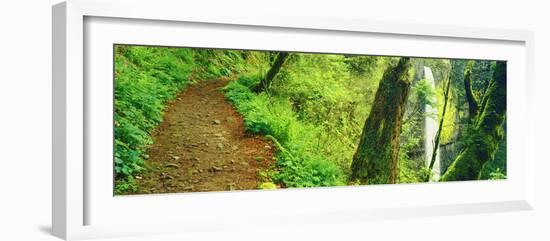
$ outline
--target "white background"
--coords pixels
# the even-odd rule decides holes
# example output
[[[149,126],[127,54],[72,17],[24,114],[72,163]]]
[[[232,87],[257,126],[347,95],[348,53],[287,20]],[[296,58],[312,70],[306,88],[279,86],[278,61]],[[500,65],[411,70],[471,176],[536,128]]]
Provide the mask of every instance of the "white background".
[[[325,212],[326,221],[337,218],[329,216],[337,212],[351,212],[357,214],[370,209],[386,209],[394,207],[404,207],[502,201],[513,201],[530,198],[526,195],[525,149],[523,145],[527,144],[526,129],[522,121],[525,114],[525,85],[524,80],[525,50],[523,45],[500,41],[458,40],[415,38],[404,38],[375,35],[326,32],[321,35],[317,32],[293,30],[277,31],[245,27],[231,27],[215,25],[157,22],[105,19],[92,17],[85,20],[86,78],[88,117],[88,135],[86,140],[88,149],[87,180],[88,196],[86,200],[88,213],[85,218],[93,227],[115,227],[116,232],[128,227],[156,232],[160,228],[175,227],[179,230],[197,225],[215,226],[214,219],[226,226],[260,226],[269,223],[274,225],[278,223],[291,226],[298,222],[319,222],[318,213],[311,219],[303,218],[311,212]],[[508,177],[506,181],[494,182],[459,182],[430,185],[391,185],[332,188],[328,189],[288,190],[276,192],[252,192],[181,195],[173,195],[112,198],[113,144],[104,140],[112,139],[112,103],[113,43],[140,44],[154,44],[164,46],[205,46],[235,49],[247,48],[315,52],[337,52],[359,54],[421,56],[484,59],[507,59],[508,93],[508,103],[507,107],[508,145],[513,147],[508,154]],[[406,210],[400,210],[401,217],[411,217]],[[427,211],[423,210],[415,216],[426,216]],[[364,214],[365,218],[375,214]],[[292,219],[295,223],[289,223],[287,219]]]
[[[550,97],[550,86],[545,75],[550,64],[550,32],[548,6],[544,6],[544,1],[525,0],[516,2],[463,0],[459,1],[399,1],[377,0],[372,2],[362,1],[316,1],[312,3],[293,1],[221,1],[215,2],[202,0],[192,4],[211,9],[211,14],[234,14],[245,15],[249,13],[276,12],[291,15],[427,23],[484,27],[526,29],[535,31],[535,56],[536,108],[538,112],[536,123],[538,137],[537,187],[535,211],[527,212],[455,216],[324,225],[303,225],[290,228],[268,227],[250,230],[244,227],[216,232],[200,233],[163,238],[177,240],[233,240],[296,240],[343,240],[347,239],[362,240],[372,239],[385,240],[401,239],[414,240],[549,240],[548,230],[550,219],[550,190],[544,177],[550,169],[544,151],[548,142],[544,137],[550,136],[548,124]],[[51,103],[51,5],[58,1],[38,0],[23,0],[3,3],[0,12],[0,107],[1,111],[0,119],[0,240],[57,240],[49,234],[51,197]],[[160,237],[142,237],[116,240],[160,240]]]

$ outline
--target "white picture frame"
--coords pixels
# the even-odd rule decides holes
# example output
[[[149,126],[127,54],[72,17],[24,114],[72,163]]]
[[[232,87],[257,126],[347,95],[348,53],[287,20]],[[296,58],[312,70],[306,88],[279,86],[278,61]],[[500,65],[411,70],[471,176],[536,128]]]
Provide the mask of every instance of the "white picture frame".
[[[338,19],[304,18],[280,15],[262,16],[214,16],[201,9],[189,9],[184,2],[167,0],[144,2],[116,0],[104,1],[72,0],[53,6],[53,71],[53,112],[52,223],[54,235],[67,240],[72,239],[212,230],[241,225],[294,225],[302,223],[338,222],[393,218],[524,210],[533,209],[535,156],[530,148],[534,147],[534,136],[530,127],[522,125],[527,117],[532,115],[529,110],[533,68],[533,33],[528,31],[504,30]],[[95,95],[105,94],[112,82],[86,81],[111,71],[112,61],[105,52],[108,43],[150,44],[177,46],[244,48],[319,51],[408,56],[439,57],[489,58],[509,61],[509,81],[511,85],[508,89],[509,117],[508,128],[513,139],[509,143],[508,153],[510,174],[508,180],[496,182],[486,181],[404,185],[388,185],[267,191],[252,191],[118,197],[108,196],[112,191],[112,180],[97,179],[112,171],[105,168],[113,163],[98,161],[106,159],[110,152],[93,148],[110,135],[99,123],[110,126],[109,116],[96,111],[112,100],[98,101]],[[256,41],[257,45],[243,40],[218,42],[208,42],[206,36],[223,30],[228,34],[236,33],[265,41]],[[224,200],[225,205],[239,212],[219,208],[204,212],[197,212],[220,200]],[[297,40],[295,45],[283,39],[277,43],[269,42],[268,38],[280,36],[291,37]],[[347,48],[337,49],[330,43],[336,41],[348,41]],[[358,42],[368,40],[374,47],[367,49],[360,47]],[[266,208],[254,203],[265,203],[278,202],[278,206]],[[192,40],[183,37],[189,30],[198,36]],[[131,210],[140,209],[140,216],[132,216]],[[159,37],[152,39],[147,33],[154,32]],[[410,199],[395,201],[400,195]],[[399,43],[401,47],[392,46],[388,43]],[[303,44],[313,39],[316,44]],[[379,198],[363,199],[374,195]],[[292,205],[284,200],[294,200]],[[251,202],[243,205],[243,199]],[[178,213],[187,213],[184,218]]]

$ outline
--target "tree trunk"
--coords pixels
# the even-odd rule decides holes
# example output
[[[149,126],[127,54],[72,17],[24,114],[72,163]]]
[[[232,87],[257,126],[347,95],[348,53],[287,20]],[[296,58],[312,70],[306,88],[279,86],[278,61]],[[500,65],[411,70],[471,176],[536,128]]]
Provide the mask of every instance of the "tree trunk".
[[[466,143],[462,151],[448,169],[440,181],[471,180],[478,179],[481,169],[486,162],[492,160],[504,135],[503,123],[506,117],[506,62],[500,61],[496,65],[493,74],[493,78],[483,99],[481,108],[482,112],[478,114],[479,116],[475,124],[474,130],[472,135]]]
[[[466,68],[464,78],[464,82],[466,98],[468,102],[469,114],[469,119],[473,121],[476,117],[478,113],[478,105],[477,100],[476,100],[472,90],[472,77],[473,61],[469,61]]]
[[[255,92],[258,93],[267,89],[268,89],[271,84],[272,81],[277,74],[289,55],[288,53],[283,52],[279,52],[279,53],[272,66],[265,77],[262,80],[255,88]]]
[[[444,103],[441,117],[440,118],[438,129],[437,133],[434,140],[434,147],[432,153],[431,160],[429,166],[429,170],[431,171],[435,163],[437,151],[439,146],[440,138],[442,130],[445,117],[446,111],[449,95],[450,86],[451,82],[449,78],[448,80],[444,95]]]
[[[352,161],[350,181],[358,181],[365,184],[373,184],[396,183],[397,179],[398,171],[399,138],[401,131],[403,114],[405,113],[406,103],[409,94],[412,76],[409,72],[411,65],[410,58],[403,57],[400,60],[396,67],[390,67],[386,70],[377,90],[374,103],[368,118],[366,119],[358,147]]]

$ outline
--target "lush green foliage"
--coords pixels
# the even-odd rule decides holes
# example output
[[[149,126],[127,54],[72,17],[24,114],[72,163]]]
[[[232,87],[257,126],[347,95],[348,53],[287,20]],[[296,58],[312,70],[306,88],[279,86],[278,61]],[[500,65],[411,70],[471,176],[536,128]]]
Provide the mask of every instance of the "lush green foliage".
[[[149,133],[161,120],[165,102],[173,98],[179,90],[189,83],[189,79],[193,66],[193,54],[191,50],[181,49],[116,46],[115,71],[115,110],[114,114],[115,136],[115,153],[114,160],[116,177],[121,181],[133,181],[132,175],[140,171],[143,165],[144,149],[152,142]],[[116,186],[120,189],[129,189],[132,185],[122,184]]]
[[[443,181],[479,179],[483,167],[494,161],[503,140],[505,135],[506,105],[507,68],[505,62],[497,62],[494,68],[493,76],[483,97],[480,112],[472,122],[471,132],[467,136],[463,150],[457,158],[452,164],[442,178]]]
[[[398,182],[403,183],[416,183],[425,181],[429,175],[429,171],[425,164],[425,159],[410,154],[410,153],[423,147],[422,146],[424,135],[424,130],[423,126],[425,118],[436,118],[431,114],[423,111],[426,105],[437,107],[435,98],[436,94],[434,88],[424,79],[419,79],[412,88],[412,92],[409,98],[409,107],[403,121],[402,132],[400,138],[399,167],[399,178]]]
[[[251,91],[249,84],[257,82],[244,77],[238,81],[233,81],[226,87],[228,99],[234,103],[240,113],[244,115],[246,129],[255,134],[261,134],[270,137],[276,144],[278,151],[277,160],[279,172],[273,175],[272,178],[288,187],[300,187],[331,186],[344,184],[344,176],[342,170],[322,153],[315,151],[321,143],[321,139],[329,139],[321,127],[300,120],[298,116],[292,109],[292,105],[288,98],[280,97],[271,97],[264,93],[256,94]]]
[[[397,59],[386,57],[304,54],[292,54],[269,90],[258,95],[250,91],[262,75],[244,76],[228,85],[226,96],[244,116],[247,129],[253,133],[272,136],[280,146],[277,157],[279,170],[271,177],[277,182],[289,187],[330,186],[346,184],[352,157],[355,152],[364,121],[369,113],[380,80],[386,67]],[[420,182],[426,171],[420,162],[414,160],[408,156],[407,152],[421,145],[422,136],[417,133],[423,117],[421,110],[425,104],[432,103],[436,92],[422,80],[414,85],[412,104],[418,107],[415,113],[409,114],[410,121],[405,124],[402,137],[402,151],[400,157],[400,182]]]
[[[183,89],[197,79],[219,78],[244,69],[243,58],[238,51],[212,50],[134,46],[116,45],[115,49],[114,118],[115,151],[114,158],[114,170],[117,181],[117,192],[133,189],[133,176],[142,170],[146,156],[145,149],[152,143],[151,132],[162,120],[162,114],[167,102],[172,99]]]
[[[278,185],[286,187],[307,187],[349,185],[350,166],[366,119],[370,113],[379,84],[386,69],[396,64],[399,58],[389,57],[291,53],[266,91],[255,93],[253,89],[267,73],[276,56],[276,52],[153,47],[117,45],[115,49],[115,94],[114,113],[115,155],[114,159],[117,192],[133,189],[134,178],[144,167],[147,147],[152,143],[151,133],[162,120],[165,105],[189,85],[202,80],[229,78],[233,80],[225,88],[225,95],[243,117],[248,132],[264,136],[273,141],[276,147],[276,168],[261,174],[261,183],[257,188],[272,189]],[[441,145],[456,143],[459,149],[471,138],[475,138],[467,116],[467,104],[464,91],[463,74],[469,61],[416,58],[412,61],[415,74],[402,122],[398,165],[399,169],[398,183],[424,182],[429,174],[425,164],[424,147],[424,124],[426,116],[425,106],[430,105],[439,110],[438,119],[442,117],[443,88],[445,80],[450,80],[452,85],[441,136]],[[473,79],[472,88],[477,98],[481,100],[492,78],[494,61],[473,61],[472,72]],[[484,165],[479,179],[501,179],[506,177],[506,140],[500,142],[494,159]],[[432,68],[435,80],[435,88],[424,80],[423,71],[424,66]],[[448,157],[454,159],[459,153],[448,152]]]

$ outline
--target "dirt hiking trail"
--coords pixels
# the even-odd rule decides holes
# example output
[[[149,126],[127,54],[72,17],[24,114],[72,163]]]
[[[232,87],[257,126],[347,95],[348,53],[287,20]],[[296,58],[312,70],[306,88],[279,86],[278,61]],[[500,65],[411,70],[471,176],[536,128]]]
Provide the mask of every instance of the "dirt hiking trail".
[[[227,102],[221,90],[228,82],[227,80],[210,80],[191,85],[168,104],[164,114],[163,121],[152,134],[154,143],[147,151],[148,157],[145,164],[146,169],[142,175],[136,177],[138,190],[132,194],[194,192],[256,189],[262,181],[259,172],[274,167],[273,149],[273,144],[259,136],[255,136],[245,133],[243,119],[231,104]]]

